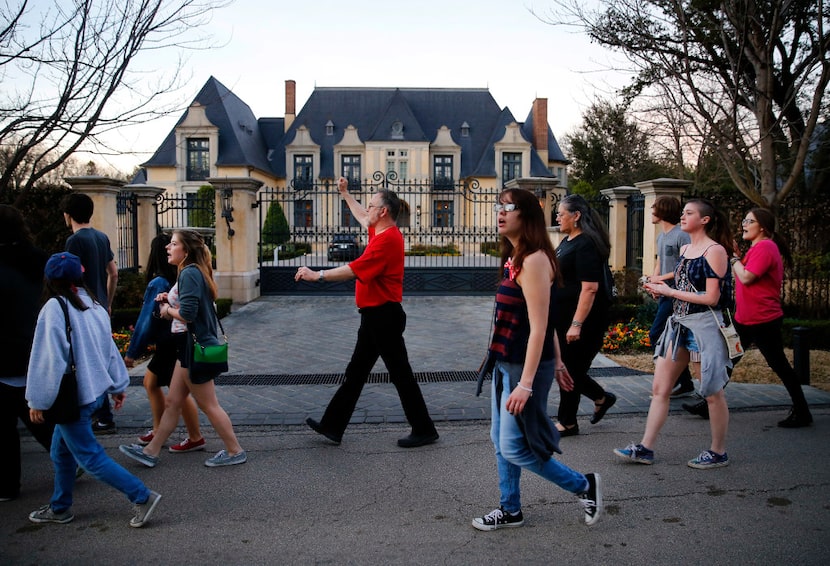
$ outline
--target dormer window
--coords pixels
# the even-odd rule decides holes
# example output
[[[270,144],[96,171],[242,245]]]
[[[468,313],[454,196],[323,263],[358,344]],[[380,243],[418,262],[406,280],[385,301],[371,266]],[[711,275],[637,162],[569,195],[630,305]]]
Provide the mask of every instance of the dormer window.
[[[469,137],[470,133],[470,128],[469,124],[465,121],[461,126],[461,136],[464,137]]]
[[[329,136],[333,136],[334,134],[334,123],[330,120],[325,124],[326,130],[326,135]]]

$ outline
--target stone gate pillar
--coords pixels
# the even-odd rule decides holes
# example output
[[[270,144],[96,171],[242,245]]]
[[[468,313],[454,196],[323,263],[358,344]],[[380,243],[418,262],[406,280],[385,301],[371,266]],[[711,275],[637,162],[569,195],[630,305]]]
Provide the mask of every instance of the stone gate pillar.
[[[612,271],[619,271],[625,269],[627,265],[627,249],[628,215],[627,202],[630,195],[639,193],[636,187],[622,186],[608,189],[602,189],[600,193],[609,198],[609,233],[611,244],[611,254],[609,258],[609,264]]]
[[[643,274],[652,274],[656,264],[656,243],[659,227],[651,222],[651,210],[658,196],[670,196],[681,200],[682,195],[693,185],[692,181],[668,178],[660,178],[652,180],[634,183],[645,198],[644,204],[643,249]]]
[[[136,195],[138,206],[136,224],[134,228],[137,232],[139,269],[143,271],[147,268],[146,263],[149,256],[151,243],[157,234],[158,221],[157,216],[157,197],[166,190],[163,188],[141,184],[133,184],[124,186],[124,191],[129,191]]]
[[[86,194],[92,199],[94,208],[90,223],[92,227],[106,234],[110,241],[110,245],[117,260],[119,239],[118,238],[117,199],[122,187],[126,183],[122,181],[97,175],[89,175],[78,177],[65,177],[64,181],[69,184],[74,192]]]
[[[215,234],[216,256],[216,266],[215,278],[219,291],[219,298],[230,298],[236,303],[247,303],[260,296],[258,254],[259,230],[259,218],[257,205],[257,193],[263,184],[260,180],[246,177],[208,178],[207,180],[215,189],[216,230]]]

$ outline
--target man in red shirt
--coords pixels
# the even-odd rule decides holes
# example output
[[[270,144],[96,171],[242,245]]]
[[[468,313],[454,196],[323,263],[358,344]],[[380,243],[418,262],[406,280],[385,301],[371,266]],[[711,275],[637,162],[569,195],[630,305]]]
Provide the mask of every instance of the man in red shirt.
[[[321,420],[307,419],[307,425],[336,444],[341,442],[343,433],[349,422],[364,385],[378,358],[382,358],[389,372],[391,382],[396,387],[406,416],[412,428],[410,435],[398,440],[398,446],[407,448],[422,446],[435,442],[439,437],[411,368],[403,336],[407,317],[401,305],[404,269],[404,250],[403,237],[395,223],[402,204],[394,192],[383,190],[375,193],[365,209],[349,192],[347,179],[341,177],[338,182],[338,189],[355,219],[368,228],[369,242],[362,255],[351,263],[329,270],[315,271],[303,266],[298,269],[295,281],[343,281],[355,279],[355,300],[362,318],[354,351],[345,373],[345,379],[331,400]]]

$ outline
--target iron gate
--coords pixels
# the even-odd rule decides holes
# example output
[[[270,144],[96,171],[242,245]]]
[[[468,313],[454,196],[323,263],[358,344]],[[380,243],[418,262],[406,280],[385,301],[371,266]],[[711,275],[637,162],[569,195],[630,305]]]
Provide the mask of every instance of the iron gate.
[[[131,192],[120,192],[117,196],[116,201],[118,242],[117,247],[118,252],[116,260],[119,268],[132,271],[138,271],[140,265],[138,255],[138,233],[137,229],[138,200],[136,195]]]
[[[403,203],[397,222],[406,243],[404,293],[409,294],[489,294],[495,291],[499,278],[499,255],[496,216],[493,206],[501,190],[481,187],[477,180],[455,182],[445,179],[420,181],[398,180],[394,173],[385,174],[378,172],[369,180],[350,182],[349,192],[361,203],[367,203],[374,193],[382,189],[394,190]],[[293,281],[298,266],[306,265],[314,269],[328,269],[349,261],[367,245],[367,233],[352,217],[334,182],[328,180],[315,182],[302,180],[291,184],[287,189],[265,189],[259,193],[260,235],[259,250],[261,295],[320,293],[320,285]],[[323,291],[332,294],[354,293],[354,282],[323,283]],[[347,246],[330,248],[336,236],[338,241],[353,241]]]

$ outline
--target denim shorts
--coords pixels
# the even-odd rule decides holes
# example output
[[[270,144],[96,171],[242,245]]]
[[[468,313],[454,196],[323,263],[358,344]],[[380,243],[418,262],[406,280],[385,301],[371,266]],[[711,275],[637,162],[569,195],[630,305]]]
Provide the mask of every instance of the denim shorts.
[[[690,356],[690,361],[695,362],[700,362],[700,354],[699,347],[692,331],[685,327],[681,326],[677,346],[686,348]]]

